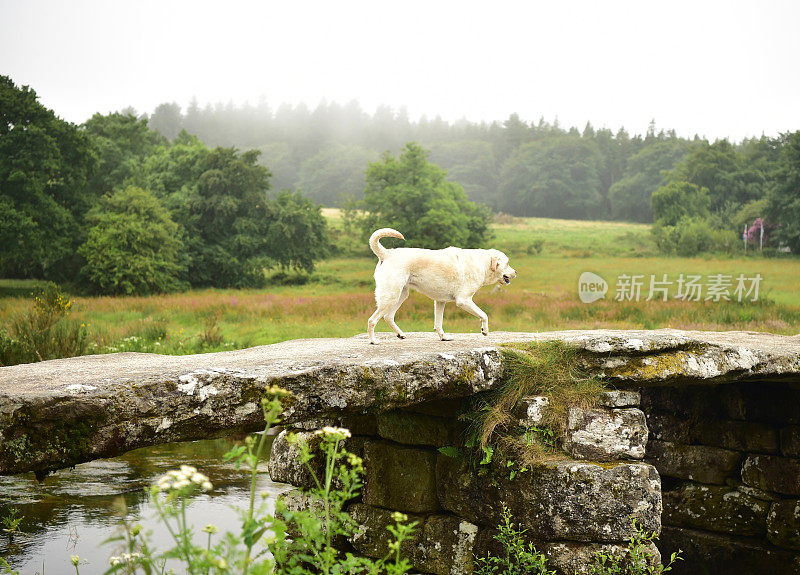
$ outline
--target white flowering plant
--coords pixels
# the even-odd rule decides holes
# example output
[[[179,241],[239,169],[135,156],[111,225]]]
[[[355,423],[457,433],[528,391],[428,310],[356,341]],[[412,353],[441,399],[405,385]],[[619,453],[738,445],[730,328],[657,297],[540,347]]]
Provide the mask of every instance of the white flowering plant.
[[[300,509],[289,509],[280,499],[276,504],[276,513],[269,526],[275,535],[269,547],[275,559],[275,574],[296,575],[353,573],[398,575],[408,572],[412,565],[400,555],[401,544],[412,535],[416,523],[407,524],[408,517],[401,513],[392,514],[394,524],[387,527],[392,537],[386,556],[378,559],[369,559],[340,551],[335,543],[353,535],[359,527],[345,511],[346,504],[356,498],[362,485],[363,463],[361,458],[345,449],[346,442],[351,436],[350,430],[339,427],[325,427],[314,432],[315,442],[307,442],[297,435],[290,436],[289,441],[298,449],[301,462],[305,465],[313,479],[314,487],[304,493],[309,502]],[[319,478],[311,461],[317,457],[325,458]]]
[[[191,575],[234,574],[251,575],[374,574],[401,575],[408,572],[411,566],[400,554],[401,544],[411,536],[416,523],[408,524],[405,514],[395,513],[388,529],[392,537],[387,556],[373,560],[341,552],[334,543],[353,534],[358,527],[345,511],[345,506],[357,496],[360,489],[364,462],[356,455],[345,450],[343,443],[352,436],[348,429],[337,427],[326,427],[314,433],[320,443],[314,448],[294,437],[303,462],[314,477],[315,487],[305,494],[314,502],[306,511],[289,510],[279,499],[274,516],[268,513],[264,495],[256,506],[256,484],[259,463],[264,461],[264,451],[269,429],[279,422],[289,391],[272,385],[265,392],[261,405],[266,424],[263,433],[249,436],[225,455],[225,460],[247,469],[250,475],[250,494],[248,507],[240,510],[242,525],[240,533],[220,533],[216,526],[209,524],[196,533],[194,526],[187,522],[186,509],[191,498],[214,489],[210,479],[192,466],[185,465],[164,474],[149,488],[149,495],[162,523],[166,526],[172,540],[172,547],[164,551],[156,551],[143,527],[123,519],[123,535],[112,538],[108,542],[121,542],[123,551],[110,558],[107,575],[185,573]],[[325,458],[324,472],[318,478],[309,463],[317,455]],[[197,544],[196,539],[204,539],[204,545]],[[72,559],[78,575],[78,563]],[[182,566],[176,570],[174,562]]]

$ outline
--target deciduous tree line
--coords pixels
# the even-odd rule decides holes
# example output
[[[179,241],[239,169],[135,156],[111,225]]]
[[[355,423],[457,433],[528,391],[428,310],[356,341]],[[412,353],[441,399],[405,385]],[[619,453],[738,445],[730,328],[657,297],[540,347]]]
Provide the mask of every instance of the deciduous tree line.
[[[328,231],[318,206],[298,193],[287,191],[271,194],[270,171],[258,163],[258,151],[238,152],[234,147],[209,147],[183,131],[171,141],[148,127],[147,121],[127,114],[96,115],[79,127],[62,120],[39,103],[33,89],[15,86],[9,77],[0,77],[0,246],[0,277],[31,277],[70,282],[102,293],[152,293],[192,286],[242,287],[263,284],[265,268],[276,267],[310,270],[329,249]]]

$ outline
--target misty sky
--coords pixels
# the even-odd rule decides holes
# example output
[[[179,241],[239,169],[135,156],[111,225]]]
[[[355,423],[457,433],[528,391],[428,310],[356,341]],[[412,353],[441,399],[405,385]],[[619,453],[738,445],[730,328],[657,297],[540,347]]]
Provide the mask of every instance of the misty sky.
[[[105,113],[129,106],[150,113],[161,102],[174,101],[185,107],[194,96],[201,105],[218,102],[257,103],[261,97],[273,105],[304,102],[312,109],[323,99],[344,103],[354,99],[370,114],[377,105],[405,106],[412,120],[439,115],[446,120],[504,120],[514,111],[527,121],[558,118],[562,126],[626,127],[630,133],[643,133],[652,118],[659,128],[673,128],[682,136],[740,138],[800,130],[800,1],[592,1],[512,2],[423,0],[206,2],[196,1],[88,1],[0,0],[0,74],[10,75],[17,84],[30,84],[57,115],[79,124],[97,111]]]

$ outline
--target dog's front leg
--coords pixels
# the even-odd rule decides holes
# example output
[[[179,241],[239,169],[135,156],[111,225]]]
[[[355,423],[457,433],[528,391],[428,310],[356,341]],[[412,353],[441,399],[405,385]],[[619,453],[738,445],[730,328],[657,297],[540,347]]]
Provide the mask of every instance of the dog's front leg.
[[[483,335],[488,336],[489,332],[488,323],[488,315],[474,303],[471,298],[464,298],[466,299],[457,300],[456,305],[462,309],[481,319],[481,331]]]
[[[445,333],[443,329],[443,316],[446,302],[442,301],[434,301],[434,329],[442,341],[451,341],[453,338]]]

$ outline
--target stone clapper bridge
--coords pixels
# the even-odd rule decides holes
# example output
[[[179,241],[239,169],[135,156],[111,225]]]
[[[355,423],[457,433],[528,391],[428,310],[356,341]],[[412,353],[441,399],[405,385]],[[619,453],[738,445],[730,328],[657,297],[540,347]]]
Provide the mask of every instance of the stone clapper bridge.
[[[365,484],[361,498],[349,510],[363,528],[349,541],[358,553],[373,556],[384,554],[391,510],[403,511],[420,524],[406,553],[417,571],[440,574],[472,573],[472,555],[488,549],[504,501],[558,573],[584,573],[595,551],[619,552],[632,533],[631,518],[647,530],[661,532],[661,554],[682,548],[684,560],[673,568],[674,573],[800,573],[800,338],[748,332],[626,331],[599,330],[532,333],[455,334],[453,341],[441,342],[434,334],[413,333],[404,341],[393,340],[371,347],[365,338],[296,340],[238,351],[184,356],[127,353],[80,357],[0,368],[0,475],[33,471],[39,476],[94,459],[115,456],[137,447],[220,436],[264,427],[259,401],[267,387],[277,384],[293,392],[293,401],[284,414],[284,425],[304,434],[319,425],[342,424],[354,432],[346,448],[365,457]],[[463,461],[438,452],[439,447],[463,443],[457,418],[465,399],[496,387],[504,377],[503,343],[560,340],[579,349],[577,360],[585,371],[603,379],[609,389],[596,409],[570,409],[563,444],[568,456],[518,476],[477,474]],[[274,442],[269,467],[273,479],[302,487],[310,480],[282,433]],[[530,398],[520,415],[523,424],[536,425],[543,398]],[[301,495],[293,492],[286,497],[290,504],[303,505]]]

